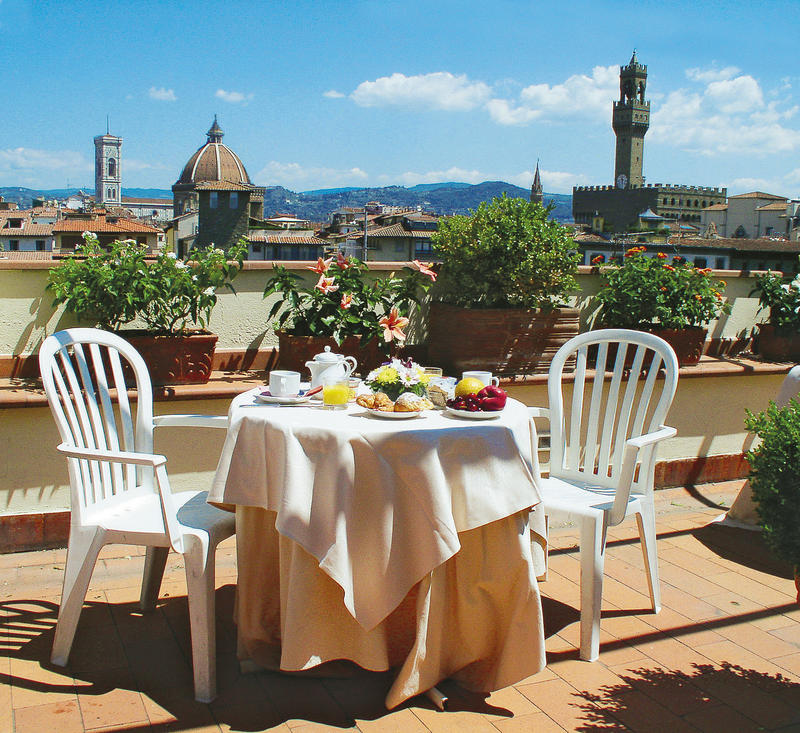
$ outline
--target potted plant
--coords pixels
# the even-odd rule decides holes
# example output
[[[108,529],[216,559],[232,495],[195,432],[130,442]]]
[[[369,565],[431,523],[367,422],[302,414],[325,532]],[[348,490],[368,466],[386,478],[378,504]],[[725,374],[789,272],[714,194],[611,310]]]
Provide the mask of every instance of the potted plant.
[[[791,279],[770,271],[757,278],[756,286],[751,294],[759,293],[759,307],[769,309],[769,318],[767,323],[759,324],[757,339],[757,350],[762,357],[770,361],[800,363],[800,274]]]
[[[800,491],[800,403],[792,398],[785,406],[779,407],[772,401],[766,410],[757,414],[747,410],[745,426],[759,437],[760,443],[746,454],[750,467],[749,482],[766,543],[781,557],[793,565],[799,603],[800,600]]]
[[[656,333],[673,346],[681,366],[698,364],[702,354],[707,332],[706,325],[721,314],[730,312],[730,305],[724,301],[723,292],[726,282],[713,279],[710,268],[697,268],[680,256],[670,256],[660,251],[649,257],[643,245],[628,249],[622,258],[616,258],[603,267],[601,256],[593,260],[592,264],[599,267],[604,283],[594,300],[599,307],[595,314],[593,325],[606,328],[626,328]]]
[[[556,350],[578,332],[579,310],[566,307],[569,295],[578,290],[576,278],[579,256],[569,230],[548,217],[550,209],[524,199],[510,198],[506,194],[487,203],[483,202],[468,216],[454,216],[441,220],[432,240],[435,251],[441,259],[440,286],[436,301],[431,303],[428,340],[430,361],[456,373],[470,369],[485,369],[503,375],[546,372]]]
[[[269,313],[269,318],[274,319],[279,341],[279,362],[282,368],[302,371],[305,363],[328,346],[357,359],[359,372],[364,373],[378,365],[394,346],[405,342],[411,307],[436,278],[436,274],[420,261],[414,261],[413,267],[405,266],[403,277],[392,273],[386,277],[371,277],[367,264],[354,257],[346,258],[340,253],[335,257],[319,258],[316,264],[308,267],[317,279],[313,286],[301,276],[279,265],[274,266],[274,273],[265,286],[264,297],[280,294]]]
[[[241,268],[246,248],[241,243],[226,251],[212,247],[191,251],[185,262],[172,253],[160,251],[155,257],[149,256],[146,245],[130,240],[115,241],[107,247],[101,246],[95,234],[84,232],[84,244],[58,266],[50,269],[47,287],[55,296],[54,306],[62,304],[81,321],[88,321],[103,329],[119,332],[136,346],[149,366],[153,384],[198,383],[208,382],[217,336],[206,330],[220,288],[226,287],[233,291],[231,281]],[[143,328],[125,330],[123,326],[142,324]]]

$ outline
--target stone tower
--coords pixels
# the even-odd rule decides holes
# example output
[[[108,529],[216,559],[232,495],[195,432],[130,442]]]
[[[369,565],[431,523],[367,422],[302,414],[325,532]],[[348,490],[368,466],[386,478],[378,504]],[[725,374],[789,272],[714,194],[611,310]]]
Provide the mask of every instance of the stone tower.
[[[536,203],[543,204],[543,189],[540,177],[539,166],[539,161],[537,160],[533,183],[531,188],[530,201]]]
[[[617,136],[614,180],[617,188],[622,189],[642,186],[644,182],[643,171],[643,151],[644,137],[649,127],[650,104],[645,98],[647,67],[638,63],[635,50],[628,65],[620,67],[620,100],[614,102],[612,126]]]
[[[107,134],[94,137],[95,153],[95,203],[107,206],[121,206],[121,152],[122,138]]]

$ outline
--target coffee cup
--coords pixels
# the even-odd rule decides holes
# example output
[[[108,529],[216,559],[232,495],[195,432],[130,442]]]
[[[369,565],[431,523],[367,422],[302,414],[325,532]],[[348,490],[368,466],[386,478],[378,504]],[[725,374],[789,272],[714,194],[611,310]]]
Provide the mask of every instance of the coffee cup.
[[[462,379],[471,378],[477,379],[479,381],[485,386],[493,385],[495,386],[499,386],[499,378],[492,375],[492,373],[488,371],[467,371],[462,373]]]
[[[269,391],[272,396],[277,397],[293,397],[298,395],[300,390],[300,380],[301,376],[299,372],[282,370],[272,370],[269,375]]]

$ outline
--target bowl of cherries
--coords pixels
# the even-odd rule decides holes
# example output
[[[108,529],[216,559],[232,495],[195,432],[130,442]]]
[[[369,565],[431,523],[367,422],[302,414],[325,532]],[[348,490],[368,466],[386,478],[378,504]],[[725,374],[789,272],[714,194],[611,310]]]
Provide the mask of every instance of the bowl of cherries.
[[[490,419],[498,416],[505,406],[507,399],[507,393],[499,387],[490,384],[477,392],[457,395],[446,402],[446,411],[455,416],[470,419]]]

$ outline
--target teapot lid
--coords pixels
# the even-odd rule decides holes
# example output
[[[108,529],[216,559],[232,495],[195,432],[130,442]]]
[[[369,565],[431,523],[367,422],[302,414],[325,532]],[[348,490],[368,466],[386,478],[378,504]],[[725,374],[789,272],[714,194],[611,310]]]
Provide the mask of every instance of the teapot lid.
[[[314,356],[313,359],[314,362],[323,363],[336,363],[342,360],[342,356],[331,352],[331,346],[325,346],[324,351]]]

